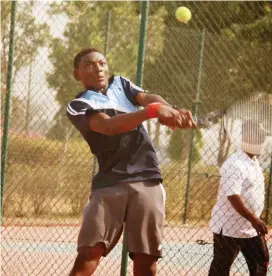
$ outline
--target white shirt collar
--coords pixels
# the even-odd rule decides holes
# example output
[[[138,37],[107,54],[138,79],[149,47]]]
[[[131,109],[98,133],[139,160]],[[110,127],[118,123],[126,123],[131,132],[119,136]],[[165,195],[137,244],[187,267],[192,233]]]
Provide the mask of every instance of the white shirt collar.
[[[242,156],[246,159],[245,160],[254,164],[257,162],[258,164],[258,158],[255,156],[252,158],[249,157],[248,154],[240,149],[239,151],[238,149],[237,153],[240,155],[238,156]]]

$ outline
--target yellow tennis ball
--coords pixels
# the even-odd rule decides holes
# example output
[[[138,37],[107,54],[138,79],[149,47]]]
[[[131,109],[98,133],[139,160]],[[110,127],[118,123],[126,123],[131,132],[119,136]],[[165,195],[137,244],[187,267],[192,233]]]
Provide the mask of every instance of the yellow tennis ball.
[[[186,7],[182,6],[183,7],[179,7],[176,11],[176,16],[177,20],[183,23],[186,23],[191,19],[192,15],[190,10]]]

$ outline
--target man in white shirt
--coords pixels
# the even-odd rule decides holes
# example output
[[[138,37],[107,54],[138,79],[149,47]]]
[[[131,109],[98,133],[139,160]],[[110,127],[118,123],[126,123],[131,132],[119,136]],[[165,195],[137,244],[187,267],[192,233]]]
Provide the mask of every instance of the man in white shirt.
[[[221,177],[217,200],[212,212],[210,227],[214,234],[214,257],[209,272],[209,276],[229,276],[230,268],[238,254],[240,250],[245,258],[250,272],[250,276],[260,276],[267,275],[267,269],[269,261],[269,255],[265,237],[267,233],[267,227],[260,218],[262,212],[264,207],[264,197],[265,193],[264,182],[264,177],[257,158],[255,157],[261,154],[265,138],[265,134],[260,125],[256,122],[250,121],[245,121],[242,127],[242,150],[239,150],[228,158],[222,166],[220,172]]]

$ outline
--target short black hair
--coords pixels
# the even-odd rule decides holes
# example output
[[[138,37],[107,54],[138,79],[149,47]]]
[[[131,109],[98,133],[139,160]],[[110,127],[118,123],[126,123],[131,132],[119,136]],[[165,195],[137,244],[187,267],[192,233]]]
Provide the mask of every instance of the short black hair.
[[[80,63],[82,57],[89,53],[95,52],[103,54],[99,50],[95,48],[87,48],[82,50],[79,53],[78,52],[74,58],[74,69],[78,68],[79,63]]]

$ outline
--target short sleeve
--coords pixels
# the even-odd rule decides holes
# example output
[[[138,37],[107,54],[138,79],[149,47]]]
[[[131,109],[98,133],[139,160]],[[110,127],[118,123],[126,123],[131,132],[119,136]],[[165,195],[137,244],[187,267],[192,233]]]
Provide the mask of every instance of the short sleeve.
[[[67,116],[68,118],[77,129],[81,132],[84,137],[89,130],[88,123],[86,114],[90,115],[91,114],[97,112],[92,107],[85,102],[83,101],[78,100],[74,100],[68,104],[67,109]]]
[[[229,162],[225,162],[221,168],[220,173],[221,174],[220,183],[221,184],[226,196],[229,196],[237,194],[237,195],[241,194],[243,181],[244,181],[241,173],[237,164]]]
[[[144,89],[143,89],[140,87],[131,82],[130,80],[126,78],[121,76],[122,77],[120,77],[123,88],[126,95],[129,100],[135,105],[137,105],[136,100],[135,102],[135,97],[138,93],[142,93],[145,92]]]

